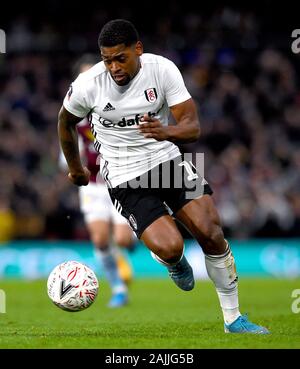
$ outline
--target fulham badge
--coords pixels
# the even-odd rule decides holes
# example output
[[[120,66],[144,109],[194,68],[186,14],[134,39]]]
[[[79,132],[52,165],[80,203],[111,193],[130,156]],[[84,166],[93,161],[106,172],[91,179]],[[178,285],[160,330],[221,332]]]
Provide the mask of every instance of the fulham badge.
[[[146,99],[151,103],[155,102],[157,98],[157,93],[155,88],[150,88],[144,91]]]

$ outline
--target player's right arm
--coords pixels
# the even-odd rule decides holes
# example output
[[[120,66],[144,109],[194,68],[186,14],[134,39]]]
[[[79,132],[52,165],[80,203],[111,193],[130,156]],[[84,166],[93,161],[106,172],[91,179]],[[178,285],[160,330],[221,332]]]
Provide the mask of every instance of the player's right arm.
[[[88,169],[82,165],[80,157],[78,142],[78,137],[76,128],[76,124],[80,122],[82,118],[76,116],[66,110],[64,106],[62,106],[59,113],[58,118],[58,135],[61,147],[67,162],[69,168],[69,172],[68,177],[71,181],[73,183],[79,186],[86,185],[89,183],[90,173]]]

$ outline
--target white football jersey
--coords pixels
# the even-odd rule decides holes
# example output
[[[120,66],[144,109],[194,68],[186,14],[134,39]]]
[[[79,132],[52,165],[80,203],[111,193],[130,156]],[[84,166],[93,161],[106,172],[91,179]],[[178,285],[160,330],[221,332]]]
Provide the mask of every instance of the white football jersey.
[[[100,62],[87,71],[80,74],[72,84],[63,102],[64,108],[77,117],[89,116],[92,131],[95,137],[95,148],[101,153],[101,173],[109,186],[114,187],[141,175],[159,164],[174,158],[180,155],[178,147],[170,141],[157,141],[152,138],[145,138],[138,128],[142,116],[146,113],[160,120],[163,125],[168,125],[169,115],[169,107],[183,102],[191,98],[185,86],[181,73],[173,62],[161,56],[150,54],[144,54],[140,57],[141,67],[137,75],[125,86],[117,85],[105,67],[104,62]]]

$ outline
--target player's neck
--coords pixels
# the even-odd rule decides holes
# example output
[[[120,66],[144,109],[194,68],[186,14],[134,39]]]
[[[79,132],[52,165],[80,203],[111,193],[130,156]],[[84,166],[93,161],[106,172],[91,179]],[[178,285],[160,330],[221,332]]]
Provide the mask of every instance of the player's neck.
[[[140,58],[139,57],[139,61],[137,69],[133,77],[132,76],[132,81],[134,79],[139,72],[141,70],[142,66]]]

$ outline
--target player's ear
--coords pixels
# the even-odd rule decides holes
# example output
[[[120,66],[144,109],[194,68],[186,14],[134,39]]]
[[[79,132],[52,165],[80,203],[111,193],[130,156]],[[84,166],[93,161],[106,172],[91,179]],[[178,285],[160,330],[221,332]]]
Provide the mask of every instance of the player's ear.
[[[141,41],[137,41],[136,45],[135,46],[136,55],[139,56],[141,56],[143,53],[143,45]]]

